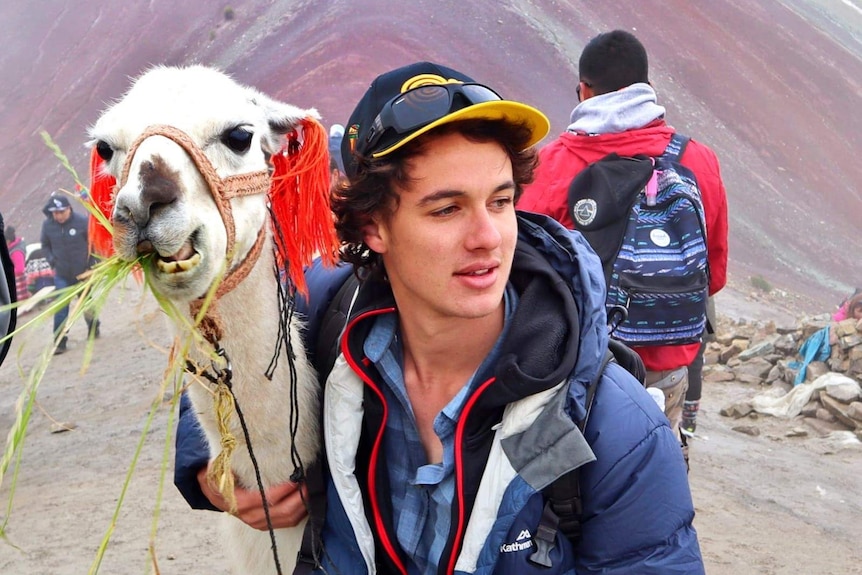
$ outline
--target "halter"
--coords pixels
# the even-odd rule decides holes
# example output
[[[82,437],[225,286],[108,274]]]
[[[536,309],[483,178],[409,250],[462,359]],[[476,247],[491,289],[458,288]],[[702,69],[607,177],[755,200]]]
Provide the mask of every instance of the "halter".
[[[163,136],[174,142],[184,149],[206,182],[221,217],[227,233],[227,243],[225,257],[229,259],[235,247],[235,225],[230,200],[237,197],[269,193],[271,178],[267,170],[220,177],[206,155],[184,131],[172,126],[155,124],[145,129],[132,144],[122,169],[120,181],[120,188],[126,184],[132,161],[139,146],[147,139],[153,136]],[[199,328],[206,339],[216,347],[223,333],[223,326],[215,308],[218,300],[233,289],[248,276],[261,254],[265,238],[266,221],[258,232],[255,242],[241,263],[228,272],[216,291],[205,315],[200,321]],[[193,317],[197,317],[205,301],[205,296],[190,302],[190,310]]]

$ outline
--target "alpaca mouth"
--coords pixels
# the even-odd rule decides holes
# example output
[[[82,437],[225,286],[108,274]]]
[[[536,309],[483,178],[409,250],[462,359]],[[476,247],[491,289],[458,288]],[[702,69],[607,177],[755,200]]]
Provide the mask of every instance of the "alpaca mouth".
[[[180,249],[175,253],[169,256],[158,256],[156,259],[156,264],[160,272],[168,274],[180,273],[190,271],[200,264],[202,257],[193,247],[191,241],[186,241]]]

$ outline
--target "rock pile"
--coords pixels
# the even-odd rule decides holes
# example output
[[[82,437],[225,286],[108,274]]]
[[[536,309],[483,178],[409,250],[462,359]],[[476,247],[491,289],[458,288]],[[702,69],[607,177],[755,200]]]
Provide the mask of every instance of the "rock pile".
[[[715,341],[709,343],[705,351],[704,381],[709,382],[735,381],[768,388],[767,395],[777,400],[768,402],[772,409],[760,409],[764,402],[742,401],[722,408],[721,415],[738,418],[744,417],[756,411],[787,417],[804,416],[812,426],[825,432],[843,428],[854,432],[862,439],[862,320],[850,319],[833,323],[828,314],[803,319],[795,326],[776,326],[774,322],[758,323],[720,319]],[[828,357],[811,357],[815,354],[805,354],[811,361],[805,365],[799,349],[810,339],[829,346]],[[795,385],[801,368],[805,370],[800,385]],[[786,405],[785,411],[777,413],[776,402]],[[805,402],[794,408],[790,404],[801,401]],[[816,346],[809,345],[804,351]]]

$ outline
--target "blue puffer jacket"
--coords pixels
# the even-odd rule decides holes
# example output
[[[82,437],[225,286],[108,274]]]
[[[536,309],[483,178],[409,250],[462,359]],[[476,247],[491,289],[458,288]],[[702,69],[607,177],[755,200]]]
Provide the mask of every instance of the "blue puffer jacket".
[[[571,232],[542,216],[521,213],[519,242],[510,282],[519,293],[518,306],[507,333],[495,379],[477,389],[458,422],[463,439],[456,447],[456,482],[459,486],[453,505],[452,531],[440,568],[440,573],[522,574],[577,573],[633,574],[704,573],[693,522],[694,512],[680,447],[663,414],[639,383],[617,364],[609,365],[598,388],[584,436],[573,422],[583,418],[586,387],[598,371],[607,343],[603,280],[599,260],[577,232]],[[394,519],[385,490],[386,463],[376,441],[383,427],[378,376],[362,356],[362,345],[373,316],[395,305],[386,287],[364,284],[359,293],[344,335],[343,353],[327,379],[324,404],[324,434],[330,472],[327,521],[324,531],[327,573],[405,573],[406,559],[398,548],[393,527]],[[576,549],[558,532],[550,568],[539,567],[528,560],[536,549],[534,539],[545,502],[540,491],[561,475],[581,465],[583,535]]]
[[[585,434],[574,424],[585,415],[586,387],[597,373],[607,347],[602,270],[598,259],[581,236],[540,215],[519,214],[520,235],[510,282],[519,293],[518,305],[504,341],[495,377],[477,390],[468,401],[458,425],[461,439],[456,446],[456,493],[449,541],[440,564],[440,573],[515,574],[702,574],[703,567],[693,520],[694,512],[684,464],[676,437],[659,408],[635,379],[617,365],[609,364],[598,386]],[[366,282],[360,290],[345,332],[342,351],[326,382],[323,417],[328,468],[326,523],[323,530],[325,573],[406,573],[406,560],[395,539],[393,513],[385,490],[386,460],[376,441],[383,425],[377,374],[363,361],[362,344],[374,313],[396,313],[387,286]],[[552,567],[539,567],[529,560],[536,548],[534,540],[545,502],[540,490],[577,466],[581,468],[582,536],[575,548],[558,532],[551,555]],[[184,431],[182,419],[177,440],[177,485],[192,505],[205,507],[193,474],[206,461],[205,448],[195,447],[193,423]],[[307,341],[314,341],[323,309],[345,277],[344,269],[335,272],[312,268],[307,277],[313,298],[305,312],[311,321]]]

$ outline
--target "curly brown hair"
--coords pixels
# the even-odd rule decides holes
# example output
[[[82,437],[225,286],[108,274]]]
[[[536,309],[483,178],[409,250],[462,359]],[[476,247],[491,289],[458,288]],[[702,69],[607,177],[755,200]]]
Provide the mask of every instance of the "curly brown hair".
[[[354,155],[357,168],[356,175],[333,188],[331,202],[337,232],[342,245],[341,260],[353,264],[355,271],[360,278],[383,277],[382,258],[363,242],[363,227],[372,222],[373,217],[378,214],[387,219],[397,208],[399,199],[397,187],[406,187],[411,181],[408,168],[408,160],[421,154],[431,141],[444,134],[457,133],[474,142],[498,142],[506,152],[512,164],[516,203],[522,192],[524,186],[532,182],[537,161],[536,149],[526,147],[531,140],[532,132],[528,125],[504,120],[477,119],[460,121],[444,124],[391,153],[379,158]]]

